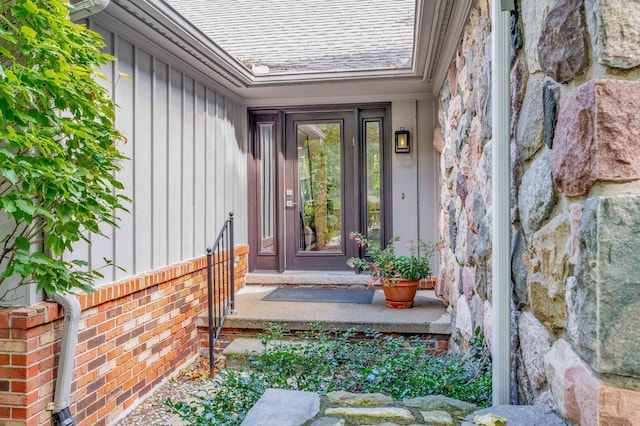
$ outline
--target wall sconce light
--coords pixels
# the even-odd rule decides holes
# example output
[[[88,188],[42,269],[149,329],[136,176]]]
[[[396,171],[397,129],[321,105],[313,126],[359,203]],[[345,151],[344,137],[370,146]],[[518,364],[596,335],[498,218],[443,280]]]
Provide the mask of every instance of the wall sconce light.
[[[401,127],[400,130],[395,131],[395,153],[410,153],[410,132]]]

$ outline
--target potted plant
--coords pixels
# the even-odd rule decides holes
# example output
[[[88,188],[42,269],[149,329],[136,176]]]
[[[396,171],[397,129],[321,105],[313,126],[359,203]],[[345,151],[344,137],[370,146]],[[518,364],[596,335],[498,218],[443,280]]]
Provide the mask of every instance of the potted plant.
[[[361,253],[366,253],[370,259],[352,257],[347,262],[348,266],[364,271],[369,271],[371,275],[370,286],[381,285],[385,295],[387,307],[396,308],[408,308],[412,307],[419,281],[430,276],[431,271],[430,260],[435,251],[436,246],[420,240],[416,242],[410,241],[406,244],[409,251],[409,255],[398,255],[395,250],[395,244],[400,241],[400,237],[393,237],[384,249],[371,244],[360,232],[350,232],[350,239],[355,241],[359,244]]]

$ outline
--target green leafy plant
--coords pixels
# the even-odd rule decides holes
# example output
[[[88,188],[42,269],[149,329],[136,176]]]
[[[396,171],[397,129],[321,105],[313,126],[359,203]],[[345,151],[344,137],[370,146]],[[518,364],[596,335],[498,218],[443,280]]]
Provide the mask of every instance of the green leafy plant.
[[[486,348],[479,343],[476,350],[485,352],[484,362],[479,362],[477,357],[458,354],[436,355],[430,343],[417,337],[411,338],[385,336],[371,329],[360,335],[355,328],[345,331],[323,328],[321,324],[312,324],[310,332],[291,334],[279,326],[270,328],[262,337],[265,351],[248,357],[237,370],[224,369],[216,378],[203,381],[202,388],[193,401],[166,401],[170,411],[193,425],[238,425],[267,388],[276,388],[309,391],[321,394],[337,390],[365,393],[380,392],[397,399],[439,394],[485,406],[489,405],[491,398],[491,375]],[[295,340],[282,340],[288,336]]]
[[[350,239],[355,241],[369,255],[370,259],[353,257],[346,262],[349,267],[371,272],[372,279],[369,284],[393,285],[396,279],[419,280],[430,276],[431,270],[430,261],[437,247],[420,240],[416,242],[410,240],[406,245],[409,251],[409,255],[398,255],[395,248],[395,244],[400,241],[400,237],[393,237],[385,247],[381,248],[369,241],[365,236],[358,232],[350,232]]]
[[[100,224],[116,225],[115,211],[124,209],[125,197],[113,191],[123,187],[114,175],[125,158],[115,145],[126,140],[114,127],[114,106],[108,92],[97,80],[107,78],[96,70],[114,58],[100,51],[104,44],[100,35],[70,21],[68,17],[68,6],[62,0],[0,0],[0,204],[2,211],[0,218],[0,301],[17,286],[33,283],[50,293],[70,291],[75,288],[91,292],[93,280],[101,275],[97,270],[87,271],[87,262],[69,258],[75,242],[88,239],[87,234],[102,235]]]

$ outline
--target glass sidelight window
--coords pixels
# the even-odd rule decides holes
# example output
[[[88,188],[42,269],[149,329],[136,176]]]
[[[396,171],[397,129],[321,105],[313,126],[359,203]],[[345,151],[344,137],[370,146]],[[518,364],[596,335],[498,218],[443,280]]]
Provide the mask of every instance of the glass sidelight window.
[[[381,236],[382,222],[381,210],[382,192],[382,166],[381,162],[382,154],[381,120],[364,120],[365,167],[366,183],[366,235],[373,247],[380,247],[382,235]]]
[[[267,124],[258,124],[258,141],[260,152],[260,156],[258,164],[258,169],[260,185],[260,200],[261,204],[260,213],[260,253],[275,253],[275,237],[274,233],[275,225],[275,172],[274,161],[275,157],[274,148],[274,126],[271,122]]]
[[[298,179],[299,198],[298,196],[299,224],[298,252],[312,251],[319,252],[342,252],[342,154],[341,139],[341,123],[311,123],[297,125]]]

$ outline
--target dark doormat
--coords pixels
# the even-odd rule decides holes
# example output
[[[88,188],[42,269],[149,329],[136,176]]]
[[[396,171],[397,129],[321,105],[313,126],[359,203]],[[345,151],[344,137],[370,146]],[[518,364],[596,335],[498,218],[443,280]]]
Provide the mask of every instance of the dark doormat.
[[[262,300],[267,301],[307,302],[324,303],[343,303],[370,304],[374,294],[374,290],[338,289],[334,289],[304,288],[297,287],[293,288],[277,288],[262,298]]]

